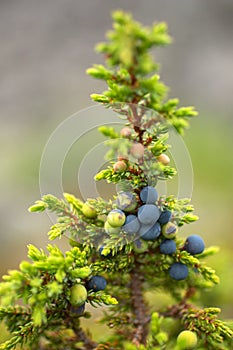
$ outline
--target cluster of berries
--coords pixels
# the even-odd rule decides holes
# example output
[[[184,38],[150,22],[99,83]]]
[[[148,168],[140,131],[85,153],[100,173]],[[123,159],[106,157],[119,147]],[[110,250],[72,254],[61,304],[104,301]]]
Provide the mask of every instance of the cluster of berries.
[[[176,225],[171,221],[172,217],[172,212],[168,210],[162,210],[156,205],[158,198],[158,194],[156,189],[151,186],[146,186],[141,190],[139,195],[140,199],[140,205],[138,206],[139,201],[135,193],[131,192],[120,192],[117,197],[116,202],[117,208],[109,212],[104,228],[107,234],[117,234],[122,231],[135,238],[139,238],[148,241],[154,241],[159,237],[163,238],[159,248],[162,254],[171,255],[175,253],[177,249],[175,239],[178,229]],[[202,253],[205,248],[204,240],[199,235],[192,235],[187,238],[183,249],[193,255]],[[169,272],[170,277],[176,280],[184,280],[188,275],[189,269],[184,263],[176,262],[171,265]],[[100,249],[100,255],[103,250],[103,246]]]
[[[69,301],[72,307],[71,309],[72,313],[76,314],[77,315],[82,315],[85,310],[85,303],[87,299],[88,293],[88,291],[92,291],[97,292],[105,289],[107,285],[106,279],[101,276],[98,275],[91,277],[91,279],[87,282],[85,286],[83,284],[79,283],[72,286],[70,290],[70,294]]]

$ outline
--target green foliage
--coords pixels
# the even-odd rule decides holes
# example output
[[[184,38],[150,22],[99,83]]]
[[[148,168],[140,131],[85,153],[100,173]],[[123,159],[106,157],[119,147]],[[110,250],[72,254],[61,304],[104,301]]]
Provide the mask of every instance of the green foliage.
[[[190,347],[201,349],[230,349],[232,345],[232,325],[218,319],[219,308],[205,308],[194,306],[199,293],[219,283],[219,278],[213,269],[207,265],[205,259],[218,251],[218,247],[207,247],[202,253],[193,255],[185,250],[185,240],[178,237],[178,227],[190,224],[198,219],[189,199],[178,199],[173,196],[165,197],[159,196],[155,203],[149,203],[160,214],[168,211],[171,215],[168,221],[163,222],[157,217],[156,223],[161,230],[156,238],[147,240],[139,231],[128,234],[124,225],[127,215],[132,215],[139,221],[138,210],[145,204],[139,195],[146,185],[155,187],[158,181],[172,179],[177,170],[169,165],[169,157],[165,155],[169,148],[168,139],[171,125],[181,134],[189,125],[189,118],[197,114],[193,107],[178,107],[179,99],[167,99],[168,88],[161,82],[158,73],[159,64],[153,60],[150,49],[166,45],[172,42],[165,23],[157,23],[148,28],[133,20],[130,14],[115,10],[113,14],[113,30],[107,34],[107,42],[97,45],[97,51],[105,55],[105,65],[95,65],[86,72],[92,76],[107,82],[108,90],[100,94],[91,94],[94,100],[114,110],[125,123],[125,127],[119,132],[109,126],[102,126],[98,129],[106,138],[108,167],[94,176],[96,181],[104,180],[118,185],[119,190],[132,195],[134,201],[127,203],[127,208],[119,208],[124,212],[120,219],[112,211],[119,207],[118,194],[108,201],[101,198],[89,198],[85,203],[71,194],[65,193],[62,200],[50,194],[44,196],[28,209],[32,212],[42,212],[47,210],[57,215],[57,221],[48,232],[49,239],[53,240],[65,236],[69,236],[70,250],[64,253],[55,245],[48,244],[48,253],[31,245],[27,246],[29,261],[22,261],[18,270],[12,270],[4,276],[0,288],[1,305],[0,310],[0,320],[4,322],[12,337],[0,345],[0,349],[13,349],[18,345],[25,349],[62,350],[84,349],[89,350],[119,349],[134,350],[179,350]],[[113,331],[98,343],[92,340],[90,334],[82,329],[82,319],[92,316],[84,310],[87,303],[94,307],[107,305],[101,321]],[[151,294],[167,293],[171,301],[167,307],[150,304],[144,295]],[[89,279],[99,275],[107,279],[107,288],[96,292],[88,287]],[[172,254],[161,254],[160,245],[166,238],[174,240],[176,251]],[[171,266],[186,266],[188,274],[187,278],[173,278],[169,273]]]
[[[109,107],[118,103],[128,103],[139,104],[145,108],[149,108],[167,119],[170,124],[174,126],[179,133],[183,133],[184,129],[189,125],[188,119],[198,114],[193,107],[178,107],[179,99],[174,99],[166,100],[168,88],[161,82],[158,74],[153,72],[158,71],[159,64],[154,61],[152,55],[148,52],[152,48],[167,45],[171,43],[171,39],[167,31],[167,25],[164,23],[156,23],[150,28],[143,27],[137,22],[132,19],[131,15],[120,11],[113,12],[113,30],[107,33],[107,37],[108,41],[97,45],[97,51],[104,54],[106,58],[106,66],[100,65],[94,65],[94,67],[87,70],[87,73],[96,78],[105,80],[109,89],[101,94],[92,94],[91,96],[94,101],[105,104]]]

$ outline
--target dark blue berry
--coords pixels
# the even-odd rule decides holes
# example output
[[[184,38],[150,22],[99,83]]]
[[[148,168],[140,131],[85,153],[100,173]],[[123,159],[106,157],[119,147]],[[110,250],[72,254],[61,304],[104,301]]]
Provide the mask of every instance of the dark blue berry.
[[[187,278],[188,274],[189,273],[188,268],[185,264],[177,262],[172,264],[169,270],[169,274],[172,279],[179,280],[183,280]]]
[[[160,245],[160,252],[163,254],[170,255],[175,253],[176,249],[176,244],[174,240],[166,239],[168,240],[164,240]]]
[[[151,224],[155,223],[158,219],[160,215],[160,213],[159,209],[156,205],[150,204],[144,204],[146,205],[142,205],[138,210],[138,214],[137,215],[140,222],[145,225]]]
[[[172,215],[171,211],[167,210],[163,210],[165,211],[161,211],[163,212],[161,213],[159,218],[158,221],[161,225],[163,225],[167,223],[171,220]]]
[[[157,239],[161,232],[161,228],[160,224],[156,222],[155,224],[151,225],[142,225],[139,231],[140,237],[144,240],[148,240],[146,241],[152,240],[152,241]]]
[[[184,247],[184,249],[188,252],[193,255],[202,253],[203,252],[205,248],[205,244],[203,239],[198,235],[190,235],[186,240]]]
[[[140,197],[143,203],[152,204],[153,204],[157,201],[158,197],[158,195],[157,191],[154,187],[150,186],[147,186],[143,188],[140,193]]]
[[[104,277],[100,276],[96,275],[98,276],[93,276],[88,282],[86,286],[87,290],[93,290],[95,292],[106,289],[107,283]]]
[[[74,305],[71,309],[71,312],[76,315],[82,315],[84,313],[85,309],[85,303],[83,304],[78,307],[74,307]]]
[[[124,225],[122,226],[122,230],[123,230],[127,233],[131,234],[136,233],[139,231],[140,227],[140,223],[138,219],[135,215],[128,215],[126,218]]]

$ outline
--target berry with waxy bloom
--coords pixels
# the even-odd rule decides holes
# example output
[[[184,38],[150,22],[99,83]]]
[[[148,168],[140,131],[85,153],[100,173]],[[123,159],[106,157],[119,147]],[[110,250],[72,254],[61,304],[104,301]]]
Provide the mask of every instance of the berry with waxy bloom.
[[[169,270],[169,274],[171,278],[180,281],[178,280],[183,280],[187,278],[188,274],[189,273],[188,268],[185,264],[177,262],[176,262],[172,264]]]
[[[158,197],[158,193],[156,189],[154,187],[150,186],[145,186],[140,192],[140,197],[143,203],[149,204],[153,204],[157,201]]]
[[[203,238],[198,235],[190,235],[186,240],[184,247],[184,249],[188,252],[193,255],[199,254],[203,252],[205,248],[205,244]]]
[[[95,276],[93,276],[88,282],[86,286],[87,288],[87,290],[93,290],[95,292],[99,292],[97,291],[104,290],[106,288],[107,284],[106,279],[104,277],[97,275]]]

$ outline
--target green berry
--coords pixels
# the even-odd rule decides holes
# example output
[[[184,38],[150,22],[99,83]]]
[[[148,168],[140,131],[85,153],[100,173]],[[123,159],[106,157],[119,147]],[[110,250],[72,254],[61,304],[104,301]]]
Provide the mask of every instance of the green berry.
[[[165,238],[169,239],[173,239],[176,235],[178,231],[178,229],[176,225],[171,222],[168,222],[168,223],[162,226],[162,233]]]
[[[197,344],[197,337],[196,333],[193,332],[188,330],[184,330],[178,335],[177,340],[177,344],[179,348],[180,349],[182,350],[191,349],[195,348]]]
[[[131,192],[128,192],[120,191],[117,197],[116,202],[117,207],[123,211],[128,213],[134,211],[138,204],[135,193]]]
[[[83,304],[86,301],[87,297],[87,291],[85,287],[81,284],[77,284],[73,286],[72,286],[70,290],[70,299],[69,299],[72,306],[79,306]]]
[[[107,218],[107,222],[113,227],[121,227],[124,223],[126,218],[124,212],[118,209],[114,209],[108,214]]]
[[[121,229],[121,227],[114,227],[110,225],[108,221],[106,221],[104,225],[105,232],[109,234],[116,234],[120,233]]]
[[[84,203],[82,207],[82,211],[83,215],[87,217],[88,218],[92,218],[90,219],[96,218],[97,214],[96,209],[91,205],[87,202],[85,203]]]

